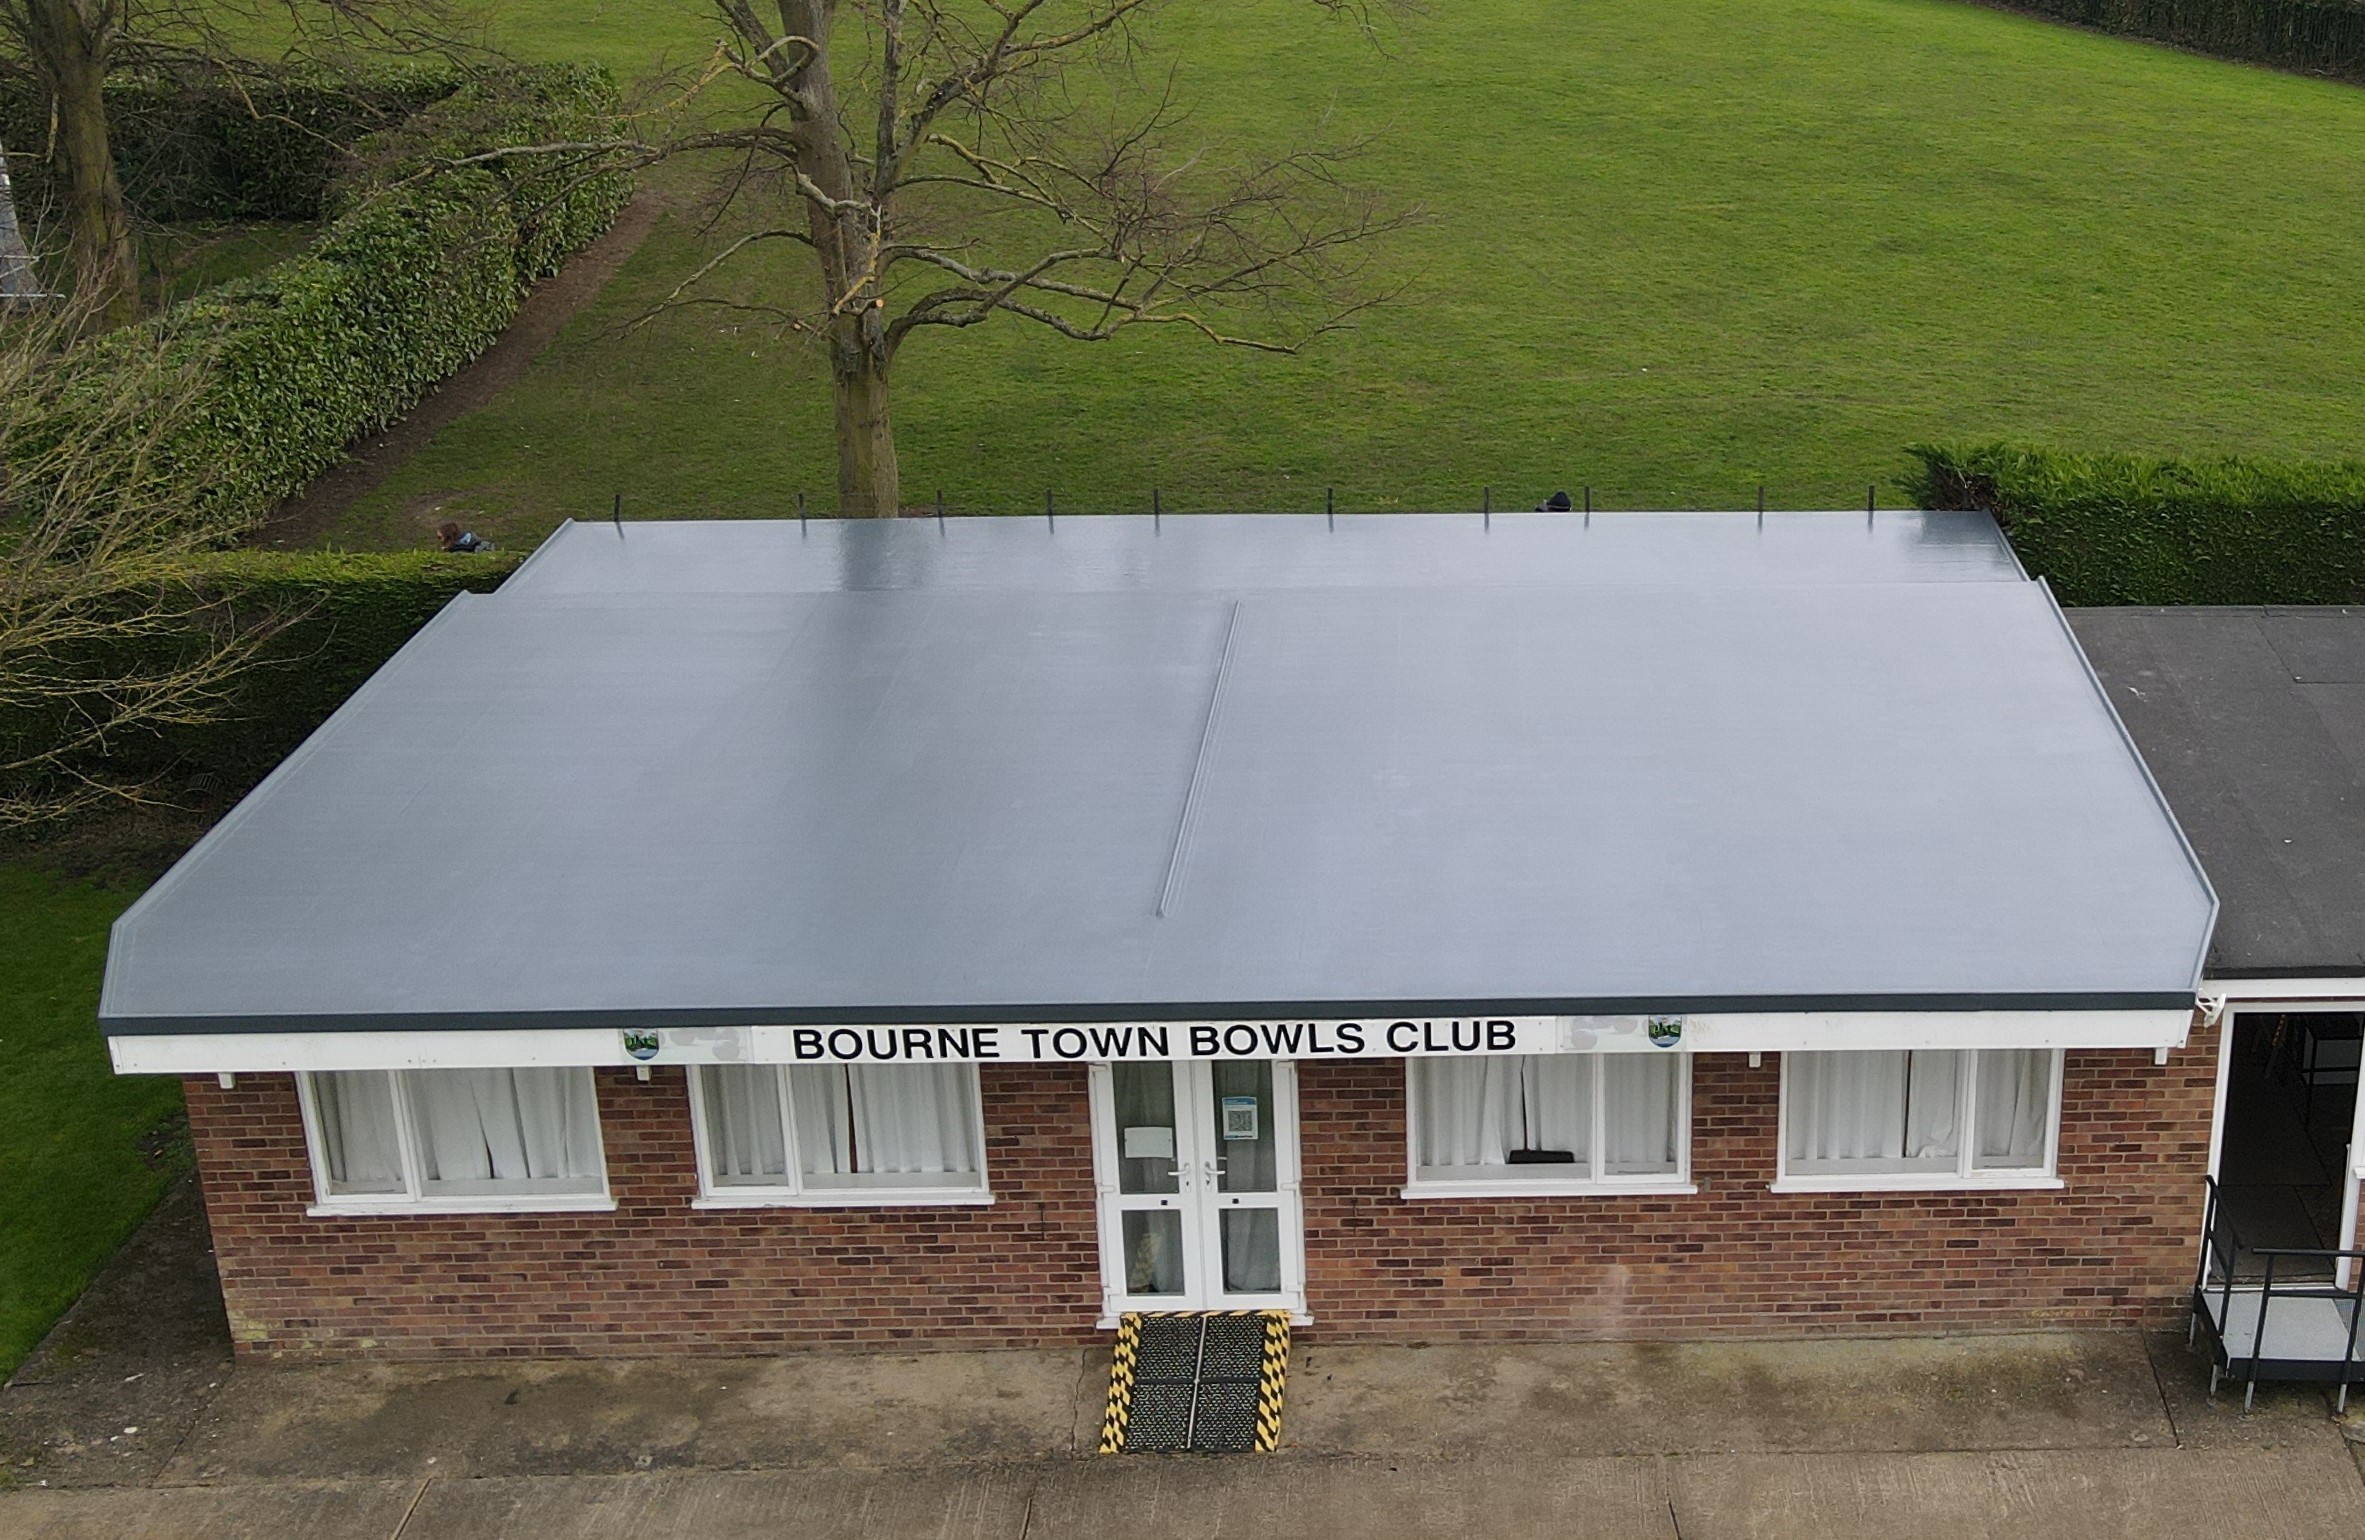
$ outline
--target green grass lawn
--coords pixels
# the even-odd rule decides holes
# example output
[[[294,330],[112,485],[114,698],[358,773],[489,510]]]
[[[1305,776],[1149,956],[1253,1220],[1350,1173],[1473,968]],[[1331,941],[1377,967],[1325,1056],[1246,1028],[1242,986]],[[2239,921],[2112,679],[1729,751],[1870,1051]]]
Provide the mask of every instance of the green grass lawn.
[[[1504,506],[1590,483],[1605,506],[1744,506],[1762,481],[1777,506],[1860,505],[1866,484],[1902,474],[1901,446],[1926,437],[2005,436],[2153,451],[2325,455],[2365,450],[2365,93],[1942,0],[1492,0],[1429,7],[1379,53],[1294,0],[1235,0],[1173,50],[1210,134],[1281,143],[1329,111],[1337,131],[1385,130],[1361,176],[1427,208],[1431,222],[1388,248],[1388,272],[1412,285],[1403,301],[1297,359],[1255,355],[1145,332],[1082,346],[1013,322],[919,340],[902,355],[897,412],[908,501],[943,489],[957,509],[1039,509],[1046,484],[1075,509],[1142,507],[1154,482],[1172,507],[1317,508],[1332,483],[1343,507],[1473,506],[1486,483]],[[802,488],[828,508],[835,476],[825,378],[804,346],[708,313],[682,312],[629,337],[617,325],[675,282],[703,250],[685,221],[669,221],[510,395],[450,429],[328,534],[333,544],[417,544],[437,503],[463,511],[498,539],[531,542],[563,515],[604,515],[616,490],[640,516],[780,515]],[[616,0],[588,9],[504,0],[510,39],[536,55],[596,55],[619,69],[696,56],[714,28],[699,0]],[[787,257],[738,279],[751,295],[803,282]]]
[[[1362,174],[1432,215],[1388,250],[1388,269],[1413,289],[1355,331],[1283,360],[1147,333],[1081,346],[1014,322],[919,340],[900,360],[898,424],[907,498],[945,491],[956,509],[1037,510],[1047,486],[1077,510],[1143,507],[1155,482],[1170,506],[1315,509],[1330,484],[1348,509],[1474,505],[1483,484],[1507,507],[1589,482],[1604,506],[1744,506],[1766,482],[1775,506],[1850,506],[1903,472],[1906,441],[1997,436],[2158,452],[2355,453],[2365,448],[2365,93],[1940,0],[1463,0],[1413,20],[1382,56],[1293,0],[1237,0],[1175,48],[1205,128],[1242,142],[1291,143],[1328,111],[1336,131],[1385,130]],[[836,484],[824,374],[804,345],[693,311],[624,337],[616,328],[701,258],[687,222],[669,220],[511,394],[445,433],[328,534],[337,545],[417,544],[441,503],[508,542],[529,542],[564,516],[603,516],[614,491],[640,516],[777,516],[804,490],[827,510]],[[590,9],[505,0],[510,40],[536,54],[593,54],[621,70],[695,56],[714,30],[699,0],[611,0]],[[786,257],[737,279],[748,294],[803,282]]]
[[[147,1212],[184,1161],[170,1126],[180,1106],[179,1085],[170,1079],[113,1076],[95,1018],[108,926],[131,898],[125,893],[0,864],[0,1061],[7,1069],[0,1077],[0,1379],[8,1375]]]

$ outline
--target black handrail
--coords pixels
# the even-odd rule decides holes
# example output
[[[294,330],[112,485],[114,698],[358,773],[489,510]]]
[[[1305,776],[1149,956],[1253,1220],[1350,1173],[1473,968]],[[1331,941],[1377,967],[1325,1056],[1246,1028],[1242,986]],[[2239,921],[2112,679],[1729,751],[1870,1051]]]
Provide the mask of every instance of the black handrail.
[[[2259,1303],[2248,1356],[2246,1406],[2254,1391],[2269,1311],[2276,1294],[2275,1273],[2280,1258],[2302,1258],[2331,1263],[2365,1263],[2365,1249],[2245,1247],[2230,1220],[2224,1218],[2221,1186],[2214,1177],[2205,1176],[2205,1235],[2194,1296],[2206,1308],[2212,1260],[2221,1264],[2213,1335],[2223,1353],[2226,1327],[2231,1324],[2230,1300],[2234,1289],[2236,1261],[2244,1251],[2266,1261],[2265,1275],[2258,1286]],[[2346,1299],[2351,1302],[2347,1338],[2341,1360],[2342,1400],[2345,1407],[2347,1368],[2356,1362],[2360,1323],[2365,1321],[2365,1265],[2350,1270],[2350,1283],[2341,1285],[2337,1264],[2330,1286],[2284,1286],[2284,1297]]]

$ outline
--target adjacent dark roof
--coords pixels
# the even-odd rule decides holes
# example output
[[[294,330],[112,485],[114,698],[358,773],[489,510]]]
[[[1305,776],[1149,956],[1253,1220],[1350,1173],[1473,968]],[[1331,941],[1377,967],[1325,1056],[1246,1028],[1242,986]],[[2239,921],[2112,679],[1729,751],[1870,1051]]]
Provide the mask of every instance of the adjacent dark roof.
[[[2071,611],[2070,621],[2224,901],[2208,971],[2225,977],[2365,975],[2365,610],[2345,608],[2126,608]]]
[[[575,525],[496,595],[458,600],[121,919],[101,1011],[110,1031],[379,1026],[1344,1016],[1395,1012],[2147,1007],[2190,1003],[2213,901],[2042,588],[2021,578],[1984,515],[1740,515],[1355,518],[985,520],[868,525]]]

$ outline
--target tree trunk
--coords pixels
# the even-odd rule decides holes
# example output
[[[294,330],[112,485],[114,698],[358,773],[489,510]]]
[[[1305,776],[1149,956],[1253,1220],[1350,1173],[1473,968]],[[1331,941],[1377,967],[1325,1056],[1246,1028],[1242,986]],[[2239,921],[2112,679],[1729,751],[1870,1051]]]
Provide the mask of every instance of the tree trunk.
[[[820,196],[806,195],[807,226],[831,308],[825,331],[832,366],[841,517],[896,517],[900,510],[900,482],[889,411],[889,363],[878,268],[882,214],[875,189],[865,186],[840,134],[841,119],[830,68],[829,42],[838,0],[780,0],[781,24],[788,37],[810,39],[817,47],[799,52],[778,86],[794,106],[789,132],[798,149],[797,168]]]
[[[890,415],[888,360],[874,338],[862,334],[878,328],[862,324],[876,316],[876,311],[837,319],[832,328],[835,423],[839,465],[838,511],[841,517],[896,517],[900,510],[899,470]]]
[[[109,27],[90,24],[74,0],[31,0],[34,63],[47,87],[55,115],[55,156],[62,167],[69,252],[76,290],[104,324],[121,324],[136,315],[138,268],[131,221],[113,158],[102,90],[113,41]]]

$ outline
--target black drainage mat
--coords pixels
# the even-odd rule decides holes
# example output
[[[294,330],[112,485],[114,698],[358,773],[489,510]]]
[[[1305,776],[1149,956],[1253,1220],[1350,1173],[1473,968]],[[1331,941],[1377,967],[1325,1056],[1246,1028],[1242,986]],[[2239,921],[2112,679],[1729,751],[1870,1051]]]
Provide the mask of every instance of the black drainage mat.
[[[1288,1316],[1278,1311],[1126,1315],[1122,1321],[1113,1364],[1110,1398],[1101,1445],[1102,1453],[1173,1451],[1269,1451],[1277,1445],[1288,1342]]]

